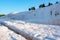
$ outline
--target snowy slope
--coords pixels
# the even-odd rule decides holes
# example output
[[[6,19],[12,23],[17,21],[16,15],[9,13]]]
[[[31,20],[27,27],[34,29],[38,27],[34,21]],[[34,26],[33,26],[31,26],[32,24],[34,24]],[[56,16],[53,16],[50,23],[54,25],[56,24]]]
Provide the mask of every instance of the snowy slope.
[[[55,24],[59,25],[60,23],[60,3],[58,4],[53,5],[43,8],[39,8],[34,11],[30,11],[22,12],[13,12],[7,15],[9,16],[6,16],[12,18],[10,19],[18,20],[22,20],[28,22],[36,23],[40,23],[44,24],[42,23],[47,24]],[[55,16],[56,13],[59,13],[59,15]],[[52,10],[52,14],[51,16],[51,12]]]
[[[1,37],[0,39],[2,40],[2,38],[4,38],[3,40],[5,39],[6,36],[6,39],[8,39],[8,40],[25,40],[28,39],[28,40],[60,40],[60,26],[59,25],[60,25],[60,3],[49,6],[44,8],[39,8],[35,10],[34,11],[32,10],[32,11],[26,11],[26,12],[13,12],[5,16],[0,18],[0,24],[3,24],[1,25],[0,32],[2,32],[0,33],[0,36],[5,35],[5,36]],[[59,13],[59,15],[55,16],[56,13]],[[54,24],[54,25],[48,25],[48,24]],[[11,33],[12,30],[15,32]],[[51,11],[52,11],[52,15],[51,15]],[[19,33],[19,35],[15,33]],[[12,29],[9,31],[9,29]],[[4,25],[2,26],[2,25]],[[5,26],[3,27],[3,26]],[[8,29],[8,28],[10,28]],[[13,37],[11,38],[11,37]],[[15,38],[13,39],[13,38]],[[25,38],[27,38],[25,39]],[[5,34],[6,34],[6,35]],[[11,34],[11,35],[10,35]],[[19,36],[19,37],[18,36]],[[21,39],[22,38],[22,39]]]

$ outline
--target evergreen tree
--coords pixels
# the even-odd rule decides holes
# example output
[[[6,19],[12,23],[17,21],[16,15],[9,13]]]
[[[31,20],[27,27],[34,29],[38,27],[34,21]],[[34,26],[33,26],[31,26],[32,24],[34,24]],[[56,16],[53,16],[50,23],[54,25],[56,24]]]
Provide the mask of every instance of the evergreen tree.
[[[39,4],[39,8],[41,8],[45,7],[45,4],[41,4],[40,6]]]
[[[29,12],[31,10],[29,7]]]
[[[31,7],[31,10],[35,10],[35,7]]]
[[[52,3],[49,3],[48,6],[53,5]]]
[[[58,2],[57,0],[56,4],[60,3]]]

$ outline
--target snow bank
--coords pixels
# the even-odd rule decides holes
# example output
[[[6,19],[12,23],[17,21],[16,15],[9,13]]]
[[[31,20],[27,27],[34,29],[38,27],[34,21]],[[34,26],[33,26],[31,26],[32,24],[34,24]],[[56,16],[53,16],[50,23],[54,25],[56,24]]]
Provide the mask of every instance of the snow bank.
[[[10,30],[6,27],[4,26],[0,26],[0,40],[27,40],[25,38],[20,35],[17,34]]]
[[[9,28],[14,30],[14,31],[19,33],[20,35],[24,36],[24,37],[29,39],[30,38],[33,40],[56,40],[60,39],[60,26],[55,26],[57,25],[53,26],[55,25],[50,25],[38,24],[27,23],[23,24],[25,23],[21,24],[17,22],[18,23],[14,22],[9,21],[11,22],[7,21],[5,21],[5,25]]]

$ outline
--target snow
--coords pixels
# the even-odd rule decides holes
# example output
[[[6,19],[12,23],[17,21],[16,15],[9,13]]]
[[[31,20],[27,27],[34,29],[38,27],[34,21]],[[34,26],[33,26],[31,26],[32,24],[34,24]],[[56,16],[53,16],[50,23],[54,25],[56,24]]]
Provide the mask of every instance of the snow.
[[[25,38],[20,35],[19,35],[14,32],[10,30],[6,27],[1,25],[0,28],[0,40],[27,40]]]
[[[13,13],[6,15],[12,19],[17,20],[22,20],[28,22],[37,23],[41,24],[39,23],[44,24],[53,24],[57,25],[55,24],[60,25],[60,21],[57,20],[60,20],[60,15],[59,15],[55,16],[55,13],[59,13],[60,14],[60,2],[59,4],[55,4],[44,8],[39,8],[34,11],[31,11],[21,12],[14,14]],[[51,12],[52,10],[52,14],[51,16]],[[12,15],[11,16],[11,14],[12,14]]]
[[[32,9],[32,11],[18,12],[12,12],[9,14],[5,16],[0,18],[0,40],[60,40],[60,2],[59,4],[55,4],[44,8],[39,8],[33,11]],[[55,13],[59,13],[59,15],[55,16]],[[50,14],[52,10],[52,15],[50,15]],[[19,34],[18,35],[18,33],[19,33]]]
[[[21,35],[23,35],[23,33],[28,36],[31,36],[32,37],[32,40],[38,39],[37,40],[56,40],[60,38],[60,26],[56,26],[56,25],[54,26],[55,25],[31,24],[31,23],[26,23],[26,24],[23,23],[23,24],[21,24],[17,22],[17,23],[16,22],[13,22],[13,23],[10,21],[10,22],[9,21],[8,22],[5,21],[5,23],[6,25],[9,25],[10,28],[13,28],[13,30],[15,30],[18,31],[19,33],[22,33]],[[24,32],[22,33],[22,32]],[[18,30],[19,30],[19,31]],[[29,34],[29,35],[28,35]]]

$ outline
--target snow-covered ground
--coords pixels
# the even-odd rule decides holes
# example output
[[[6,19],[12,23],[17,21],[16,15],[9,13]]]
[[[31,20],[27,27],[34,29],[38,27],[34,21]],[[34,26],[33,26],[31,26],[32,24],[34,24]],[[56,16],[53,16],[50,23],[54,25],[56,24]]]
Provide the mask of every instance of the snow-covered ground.
[[[0,25],[1,23],[0,28],[0,40],[28,40],[26,39],[31,40],[60,40],[60,7],[60,3],[54,5],[52,5],[48,7],[42,8],[37,9],[33,11],[19,12],[20,13],[16,12],[13,12],[5,16],[0,18]],[[56,16],[55,14],[57,14],[55,13],[59,14],[59,15]],[[53,13],[52,14],[52,15],[49,14]],[[52,12],[51,13],[51,11],[52,11]],[[8,30],[8,28],[9,28],[9,29]],[[13,31],[12,32],[12,30],[13,30]],[[18,33],[19,33],[19,34],[18,35]]]
[[[38,24],[25,23],[21,21],[20,22],[16,21],[15,22],[9,21],[5,21],[4,25],[5,23],[6,27],[7,25],[9,29],[10,28],[14,30],[15,31],[16,31],[21,35],[23,35],[25,38],[27,36],[31,38],[32,36],[32,40],[60,40],[60,26],[54,25],[50,25]],[[22,34],[21,34],[21,33],[22,33]]]
[[[14,32],[10,30],[6,27],[2,25],[0,25],[0,40],[27,40],[25,38],[20,35],[19,35]]]

